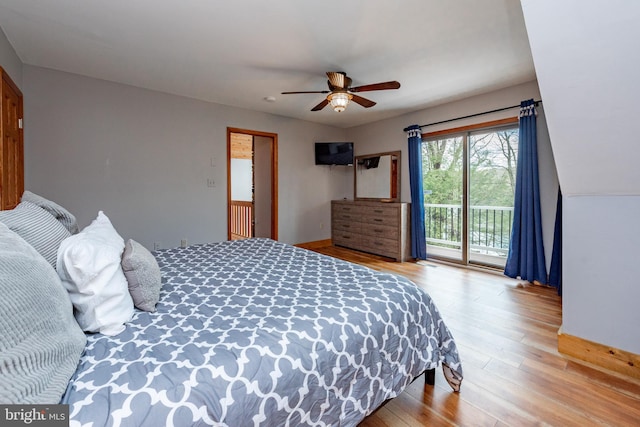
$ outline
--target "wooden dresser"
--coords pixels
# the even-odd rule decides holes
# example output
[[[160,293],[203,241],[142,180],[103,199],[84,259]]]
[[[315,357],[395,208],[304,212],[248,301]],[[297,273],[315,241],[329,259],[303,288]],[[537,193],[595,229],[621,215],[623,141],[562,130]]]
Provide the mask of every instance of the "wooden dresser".
[[[372,201],[334,200],[332,204],[332,216],[331,231],[333,244],[392,258],[400,262],[408,260],[411,255],[410,236],[409,203],[387,203]]]

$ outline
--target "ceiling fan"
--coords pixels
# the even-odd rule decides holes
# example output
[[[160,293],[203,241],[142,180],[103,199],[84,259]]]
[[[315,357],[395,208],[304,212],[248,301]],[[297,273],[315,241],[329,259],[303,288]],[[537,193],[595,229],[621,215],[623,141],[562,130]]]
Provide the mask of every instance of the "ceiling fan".
[[[376,105],[376,102],[370,100],[355,94],[359,92],[396,89],[400,88],[400,83],[396,81],[391,81],[353,87],[351,87],[352,79],[347,76],[345,72],[327,72],[328,79],[327,83],[330,90],[318,91],[305,91],[283,92],[281,94],[297,94],[316,93],[327,94],[327,98],[311,109],[311,111],[319,111],[330,103],[335,112],[341,112],[345,110],[349,102],[352,101],[366,108]]]

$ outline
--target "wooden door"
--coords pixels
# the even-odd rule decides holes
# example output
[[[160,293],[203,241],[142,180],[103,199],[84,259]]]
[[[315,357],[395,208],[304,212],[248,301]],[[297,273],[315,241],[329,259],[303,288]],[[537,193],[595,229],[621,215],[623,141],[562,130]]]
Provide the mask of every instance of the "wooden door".
[[[24,188],[24,156],[22,123],[23,111],[23,104],[21,92],[5,72],[0,68],[2,76],[2,104],[0,108],[1,122],[0,134],[3,136],[0,151],[1,180],[0,185],[0,209],[13,209],[20,201]]]

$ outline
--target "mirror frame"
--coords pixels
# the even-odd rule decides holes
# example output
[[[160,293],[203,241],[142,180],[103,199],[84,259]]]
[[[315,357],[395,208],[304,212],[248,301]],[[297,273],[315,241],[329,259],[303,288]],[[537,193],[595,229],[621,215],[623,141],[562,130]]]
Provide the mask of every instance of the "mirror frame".
[[[384,201],[385,202],[400,202],[401,194],[401,151],[391,151],[389,152],[385,152],[377,153],[355,156],[354,161],[354,200]],[[366,159],[383,156],[385,155],[396,156],[397,160],[395,170],[395,177],[390,176],[390,190],[391,197],[387,198],[358,197],[357,190],[357,179],[359,162]],[[395,182],[395,198],[394,196],[394,192],[392,188],[392,181]],[[391,172],[393,175],[393,167]]]

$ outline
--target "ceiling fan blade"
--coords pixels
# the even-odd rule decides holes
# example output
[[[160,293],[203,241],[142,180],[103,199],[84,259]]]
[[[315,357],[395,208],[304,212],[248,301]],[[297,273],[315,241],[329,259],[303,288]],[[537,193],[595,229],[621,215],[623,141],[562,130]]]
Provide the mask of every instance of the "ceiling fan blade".
[[[345,78],[347,78],[346,73],[342,72],[327,72],[330,87],[333,86],[333,88],[341,89],[345,89],[347,87],[346,84]]]
[[[281,94],[326,94],[331,92],[329,91],[326,90],[322,91],[299,91],[285,92],[281,92]]]
[[[396,81],[389,81],[385,82],[360,86],[348,89],[350,90],[348,91],[355,92],[372,91],[381,90],[396,89],[400,88],[400,83]]]
[[[329,101],[326,99],[325,99],[317,105],[310,110],[313,111],[318,111],[322,109],[327,105],[328,105]]]
[[[370,100],[357,95],[352,95],[352,99],[351,100],[366,108],[369,108],[377,104],[376,103],[376,102]]]

